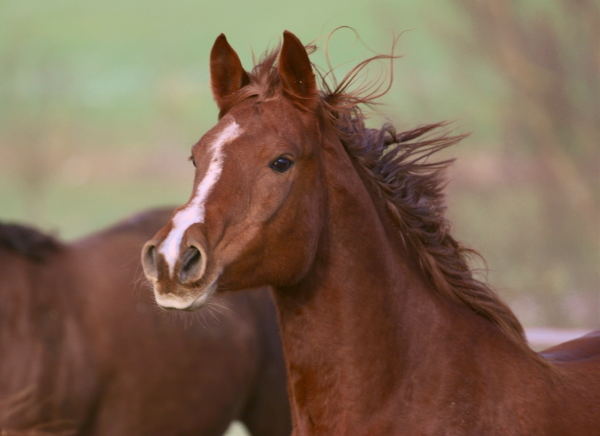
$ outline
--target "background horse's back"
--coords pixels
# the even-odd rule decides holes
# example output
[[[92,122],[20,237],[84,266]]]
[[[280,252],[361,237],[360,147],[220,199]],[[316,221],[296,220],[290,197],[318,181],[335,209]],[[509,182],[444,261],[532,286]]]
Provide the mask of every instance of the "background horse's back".
[[[242,420],[253,434],[284,435],[289,432],[289,415],[285,385],[285,375],[280,348],[275,311],[267,289],[255,289],[248,294],[226,297],[200,314],[167,313],[155,306],[140,275],[139,252],[144,241],[170,214],[170,210],[156,210],[137,215],[110,228],[68,244],[26,227],[0,225],[0,295],[10,305],[0,308],[0,353],[4,356],[0,364],[0,401],[28,388],[27,406],[0,422],[0,429],[30,429],[48,422],[68,423],[76,434],[97,435],[221,435],[233,419]]]

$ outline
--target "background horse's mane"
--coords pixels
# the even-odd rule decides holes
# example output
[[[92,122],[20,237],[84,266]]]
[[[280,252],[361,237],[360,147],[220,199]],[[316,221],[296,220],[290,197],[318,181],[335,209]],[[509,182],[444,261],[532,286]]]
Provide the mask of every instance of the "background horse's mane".
[[[53,236],[43,232],[31,226],[15,223],[0,222],[0,250],[4,250],[24,256],[31,260],[38,262],[46,261],[49,256],[65,248],[65,244]],[[166,220],[174,207],[152,209],[137,213],[107,228],[86,237],[85,239],[95,237],[106,237],[112,234],[123,233],[133,233],[148,234]]]
[[[62,243],[52,236],[44,233],[32,227],[20,224],[12,223],[0,223],[0,249],[2,249],[17,253],[35,261],[43,261],[50,255],[58,251],[63,247]]]
[[[480,256],[476,251],[463,246],[450,235],[450,226],[445,216],[444,171],[454,159],[428,160],[436,153],[462,140],[467,135],[450,135],[445,128],[446,122],[429,124],[398,133],[390,123],[378,129],[367,128],[361,107],[379,104],[376,100],[389,91],[393,78],[393,73],[388,78],[371,83],[356,84],[361,72],[374,61],[397,59],[393,54],[373,56],[359,63],[336,85],[332,70],[324,74],[314,67],[321,79],[320,103],[316,114],[335,128],[347,152],[358,164],[384,201],[386,207],[399,229],[399,234],[406,246],[414,252],[420,268],[439,293],[470,308],[475,313],[492,322],[508,338],[520,347],[529,351],[522,326],[514,314],[487,284],[475,278],[467,260],[470,255]],[[279,95],[281,83],[277,70],[278,47],[266,53],[249,74],[250,83],[231,96],[223,113],[233,106],[251,97],[257,97],[257,103]],[[315,48],[309,45],[309,52]]]

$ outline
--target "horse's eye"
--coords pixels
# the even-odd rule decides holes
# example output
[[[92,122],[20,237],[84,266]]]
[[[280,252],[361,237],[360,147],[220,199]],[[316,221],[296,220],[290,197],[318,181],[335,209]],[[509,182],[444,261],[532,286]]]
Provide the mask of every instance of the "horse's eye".
[[[194,157],[192,156],[190,156],[189,159],[192,163],[194,167],[196,167],[196,163]]]
[[[269,166],[272,169],[277,172],[282,173],[286,172],[293,164],[294,162],[288,158],[281,156],[280,156],[270,163]]]

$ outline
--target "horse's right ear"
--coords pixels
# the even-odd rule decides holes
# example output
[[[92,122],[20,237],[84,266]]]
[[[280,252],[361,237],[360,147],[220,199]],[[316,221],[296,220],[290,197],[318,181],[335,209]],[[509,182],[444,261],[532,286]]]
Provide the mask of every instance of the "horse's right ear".
[[[211,85],[214,98],[221,112],[225,109],[225,105],[227,98],[244,86],[248,84],[250,80],[248,74],[243,68],[237,54],[229,44],[224,34],[222,34],[217,37],[211,51],[210,60]]]

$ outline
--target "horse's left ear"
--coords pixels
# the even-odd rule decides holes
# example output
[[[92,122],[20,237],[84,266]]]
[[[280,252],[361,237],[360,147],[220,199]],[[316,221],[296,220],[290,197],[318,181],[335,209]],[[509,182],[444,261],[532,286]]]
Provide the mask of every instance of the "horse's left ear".
[[[283,33],[284,39],[279,58],[278,67],[284,90],[287,95],[305,107],[313,107],[317,100],[318,92],[315,77],[308,55],[304,46],[298,38],[288,30]]]

